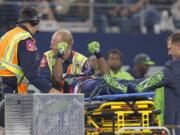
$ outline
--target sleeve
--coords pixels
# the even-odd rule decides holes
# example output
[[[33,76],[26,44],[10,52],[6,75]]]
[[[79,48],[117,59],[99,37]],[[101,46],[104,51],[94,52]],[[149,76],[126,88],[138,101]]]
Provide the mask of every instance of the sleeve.
[[[87,75],[94,75],[95,71],[90,65],[87,60],[82,68],[82,72]]]
[[[174,79],[173,73],[171,69],[167,67],[166,67],[161,71],[157,72],[151,76],[142,81],[136,85],[135,90],[139,92],[142,92],[146,90],[151,90],[149,89],[154,90],[152,89],[158,88],[164,86],[165,86],[165,87],[170,85],[171,84],[173,79]]]
[[[43,56],[41,60],[40,59],[39,70],[40,76],[41,76],[51,83],[52,81],[51,82],[52,78],[51,80],[51,74],[50,70],[48,66],[48,62],[47,61],[46,56]]]
[[[23,73],[24,71],[25,76],[29,81],[32,84],[40,90],[41,92],[46,93],[51,89],[51,86],[49,82],[41,76],[39,75],[38,70],[37,52],[37,49],[34,40],[29,38],[29,39],[24,40],[19,43],[18,50],[18,63],[22,69]]]

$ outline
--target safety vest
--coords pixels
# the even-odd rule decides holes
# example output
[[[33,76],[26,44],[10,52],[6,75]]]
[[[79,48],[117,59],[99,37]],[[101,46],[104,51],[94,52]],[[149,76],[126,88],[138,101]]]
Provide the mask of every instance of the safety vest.
[[[82,73],[82,69],[84,65],[87,60],[87,58],[81,54],[77,52],[73,51],[72,54],[73,52],[72,64],[69,65],[66,73],[68,74],[72,74],[74,75]],[[44,54],[46,57],[48,64],[51,74],[52,76],[52,68],[55,63],[55,60],[53,51],[50,50],[50,51],[45,52]]]
[[[21,68],[18,64],[17,52],[19,43],[21,41],[31,37],[32,38],[31,34],[23,29],[19,27],[15,27],[15,28],[9,31],[4,35],[1,37],[0,42],[0,76],[5,76],[7,77],[16,76],[17,80],[18,88],[18,93],[27,93],[27,85],[28,81],[24,75],[24,74]]]

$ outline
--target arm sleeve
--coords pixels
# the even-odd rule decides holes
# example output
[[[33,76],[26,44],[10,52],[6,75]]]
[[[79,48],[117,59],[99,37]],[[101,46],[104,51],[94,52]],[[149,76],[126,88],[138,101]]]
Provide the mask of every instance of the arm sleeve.
[[[48,66],[48,64],[47,60],[45,56],[44,55],[40,62],[38,71],[40,75],[41,76],[46,79],[50,84],[52,81],[50,70]]]
[[[173,79],[174,79],[173,73],[171,69],[166,67],[161,71],[157,72],[151,76],[147,78],[141,82],[137,84],[135,88],[138,92],[142,92],[146,90],[150,90],[164,86],[167,86],[171,84]]]
[[[22,41],[19,43],[18,50],[18,63],[22,69],[23,73],[24,71],[25,76],[29,81],[32,84],[40,90],[41,92],[46,93],[51,89],[51,86],[49,82],[41,76],[38,73],[38,65],[39,65],[37,61],[37,51],[30,48],[31,49],[28,49],[27,42],[27,40],[31,40],[33,39],[29,39]]]

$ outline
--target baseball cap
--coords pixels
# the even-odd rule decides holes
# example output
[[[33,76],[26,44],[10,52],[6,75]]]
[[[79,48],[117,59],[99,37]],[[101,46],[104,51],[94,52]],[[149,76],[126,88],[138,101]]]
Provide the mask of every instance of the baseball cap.
[[[155,64],[155,62],[151,60],[149,56],[146,54],[140,53],[142,54],[137,54],[134,59],[134,64],[144,64],[150,66],[156,65]]]

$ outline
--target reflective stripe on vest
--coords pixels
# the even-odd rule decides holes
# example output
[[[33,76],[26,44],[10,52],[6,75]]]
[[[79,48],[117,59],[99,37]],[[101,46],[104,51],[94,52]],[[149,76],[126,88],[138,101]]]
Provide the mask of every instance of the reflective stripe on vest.
[[[82,73],[82,68],[84,65],[84,64],[87,60],[87,58],[81,54],[77,52],[75,52],[75,55],[73,57],[72,67],[70,73],[71,74],[78,74]]]
[[[15,75],[17,78],[17,84],[19,84],[21,80],[22,80],[22,84],[23,83],[28,83],[28,81],[24,76],[24,74],[20,66],[18,66],[17,57],[17,53],[18,43],[21,41],[26,39],[30,37],[32,38],[32,37],[29,32],[24,31],[24,30],[19,27],[15,27],[17,28],[12,29],[16,31],[17,29],[17,33],[11,34],[12,38],[8,37],[7,38],[8,34],[5,34],[1,40],[2,43],[5,38],[7,42],[8,40],[7,44],[1,44],[5,45],[5,52],[3,56],[1,57],[0,62],[0,71],[2,74],[2,76],[11,76]],[[20,91],[20,89],[17,90]]]
[[[46,57],[48,64],[51,74],[52,76],[52,68],[55,63],[55,60],[53,51],[50,50],[50,51],[45,52],[44,54]]]
[[[82,68],[84,65],[84,64],[87,60],[87,58],[81,54],[76,52],[74,52],[73,59],[73,60],[72,64],[70,64],[67,70],[67,74],[80,74],[82,72]],[[52,76],[52,68],[55,63],[55,60],[53,51],[48,51],[43,54],[47,57],[46,58],[48,63],[48,65]]]
[[[15,47],[16,43],[17,45],[19,41],[27,39],[29,37],[31,37],[29,33],[28,32],[24,32],[19,34],[18,34],[15,36],[13,38],[9,44],[8,43],[6,50],[5,49],[4,59],[3,57],[2,61],[5,61],[7,63],[12,63],[13,55],[15,51],[15,49],[18,49]],[[5,69],[3,70],[7,69],[7,67],[3,67],[3,65],[1,65],[0,69]],[[17,65],[13,64],[14,66],[15,67],[20,69],[21,71],[21,68]],[[12,72],[11,69],[10,71]],[[13,73],[16,75],[14,72]],[[1,62],[1,59],[0,61]]]
[[[9,44],[8,44],[5,52],[5,56],[4,59],[8,61],[12,61],[12,57],[14,53],[15,49],[15,45],[18,43],[20,43],[18,42],[26,39],[32,36],[27,32],[23,32],[19,34],[18,34],[15,36],[13,38]]]

